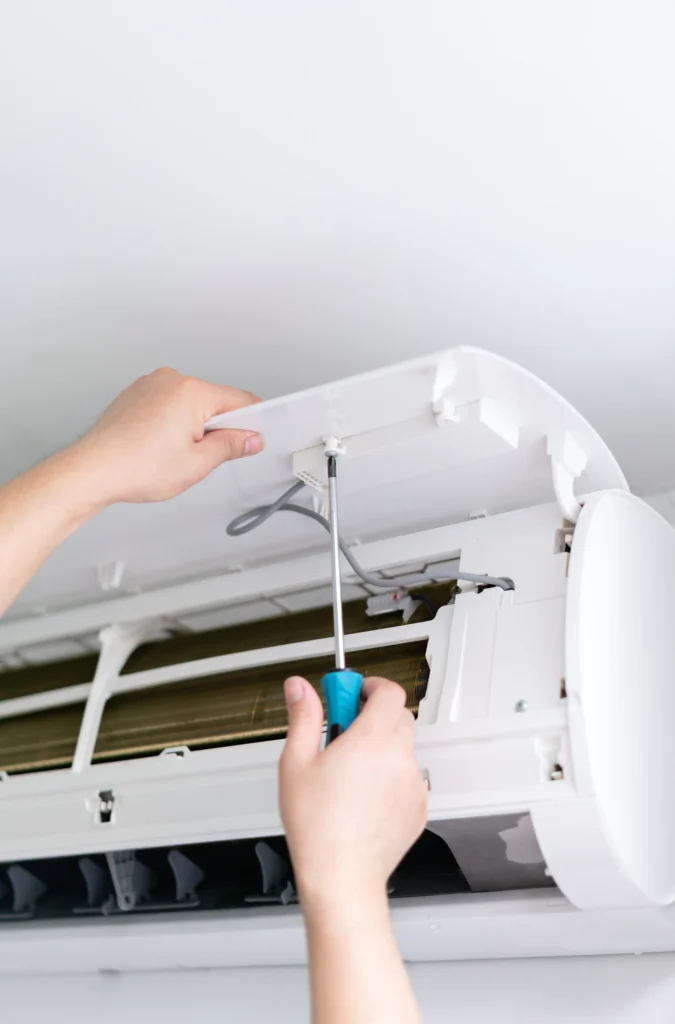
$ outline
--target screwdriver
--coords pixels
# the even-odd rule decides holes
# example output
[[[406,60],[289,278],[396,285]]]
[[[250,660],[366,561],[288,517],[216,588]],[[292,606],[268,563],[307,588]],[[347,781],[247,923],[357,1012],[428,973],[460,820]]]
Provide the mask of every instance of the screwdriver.
[[[326,744],[332,742],[350,726],[358,714],[363,678],[361,674],[346,667],[340,567],[340,544],[337,483],[337,466],[338,452],[329,450],[325,453],[328,461],[328,482],[329,518],[331,545],[331,564],[335,650],[335,669],[324,676],[321,681],[327,707],[327,727]]]

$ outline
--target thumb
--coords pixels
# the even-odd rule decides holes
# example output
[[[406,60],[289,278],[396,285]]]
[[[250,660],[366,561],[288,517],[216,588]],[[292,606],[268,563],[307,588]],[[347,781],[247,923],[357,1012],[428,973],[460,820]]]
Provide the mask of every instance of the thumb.
[[[200,455],[204,463],[204,474],[208,473],[224,462],[261,452],[264,446],[262,435],[250,431],[230,429],[215,429],[206,434],[198,444]]]
[[[320,749],[323,721],[323,708],[318,694],[308,681],[296,676],[287,679],[284,685],[284,693],[289,716],[289,728],[283,754],[283,762],[286,770],[306,767],[316,756]]]

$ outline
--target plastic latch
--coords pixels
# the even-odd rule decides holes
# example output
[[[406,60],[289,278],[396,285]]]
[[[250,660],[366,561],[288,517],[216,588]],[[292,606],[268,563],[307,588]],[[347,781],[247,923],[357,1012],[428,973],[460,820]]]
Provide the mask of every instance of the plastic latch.
[[[404,623],[408,622],[415,610],[417,602],[406,589],[402,588],[395,591],[371,596],[366,603],[366,614],[369,618],[398,612],[402,614]]]
[[[332,435],[324,438],[324,449],[326,455],[342,455],[346,454],[346,448],[342,440],[342,439]]]
[[[327,462],[326,455],[330,453],[342,456],[346,454],[347,450],[343,440],[335,436],[331,435],[325,438],[321,444],[308,449],[298,451],[293,453],[293,469],[294,475],[321,496],[327,494],[328,485],[327,478]]]
[[[186,758],[191,752],[188,746],[183,745],[181,746],[173,746],[162,749],[159,755],[161,757],[172,757],[180,759]]]
[[[584,471],[588,463],[588,456],[568,431],[564,431],[561,435],[547,437],[547,451],[551,461],[554,488],[557,500],[564,517],[574,524],[578,519],[582,507],[574,495],[574,484]]]

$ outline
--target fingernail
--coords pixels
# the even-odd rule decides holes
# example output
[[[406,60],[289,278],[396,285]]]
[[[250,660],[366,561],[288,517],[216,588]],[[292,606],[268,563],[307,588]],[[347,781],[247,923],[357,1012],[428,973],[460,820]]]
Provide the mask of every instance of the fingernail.
[[[250,434],[246,439],[244,443],[244,456],[252,455],[260,453],[263,449],[264,443],[262,436],[259,434]]]
[[[287,707],[289,707],[301,699],[304,692],[304,685],[302,680],[298,677],[289,677],[284,684],[284,694]]]

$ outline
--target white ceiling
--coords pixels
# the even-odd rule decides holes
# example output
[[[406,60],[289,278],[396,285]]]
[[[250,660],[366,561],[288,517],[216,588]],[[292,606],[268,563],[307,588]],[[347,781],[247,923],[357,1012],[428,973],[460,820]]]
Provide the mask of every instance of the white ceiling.
[[[611,444],[635,489],[646,493],[675,486],[675,401],[675,138],[674,7],[667,1],[573,0],[560,6],[533,1],[344,0],[340,3],[131,0],[96,5],[87,0],[24,0],[0,6],[0,335],[0,473],[6,476],[77,435],[125,382],[161,363],[249,388],[267,397],[460,342],[495,349],[539,373],[578,406]]]

